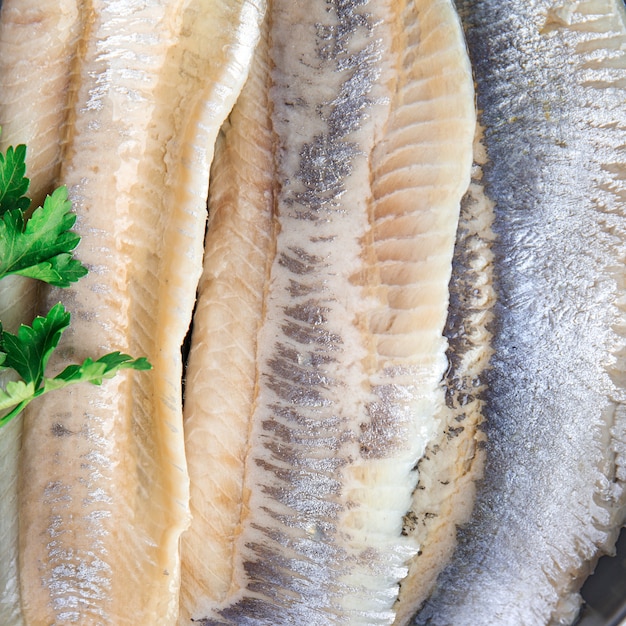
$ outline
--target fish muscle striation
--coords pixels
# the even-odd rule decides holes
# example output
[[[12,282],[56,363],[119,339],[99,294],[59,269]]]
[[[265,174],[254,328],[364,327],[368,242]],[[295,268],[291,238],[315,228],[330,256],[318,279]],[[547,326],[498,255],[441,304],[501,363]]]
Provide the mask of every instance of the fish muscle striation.
[[[85,385],[33,401],[25,415],[20,494],[20,569],[23,609],[27,624],[173,625],[178,613],[180,533],[188,523],[188,482],[182,435],[181,346],[189,325],[201,265],[209,168],[216,135],[245,79],[264,6],[253,2],[131,0],[95,1],[82,3],[90,10],[80,41],[81,57],[72,77],[75,100],[68,126],[66,155],[61,173],[78,215],[76,229],[82,238],[76,254],[91,272],[68,290],[52,290],[46,298],[47,307],[60,299],[74,316],[51,369],[116,349],[151,360],[153,371],[119,376],[99,387]]]
[[[181,624],[392,624],[398,584],[418,546],[401,533],[417,477],[414,467],[435,435],[445,394],[441,382],[446,367],[444,330],[453,248],[461,198],[469,183],[475,122],[473,84],[460,24],[450,2],[377,2],[364,0],[301,2],[278,0],[269,5],[267,30],[249,81],[224,133],[224,144],[214,166],[207,253],[198,310],[195,317],[185,416],[194,513],[189,538],[183,538],[183,596],[186,609]],[[229,549],[201,540],[214,532],[233,546]]]
[[[35,206],[39,206],[56,185],[63,150],[65,129],[71,97],[69,87],[71,71],[82,14],[75,0],[5,0],[0,5],[0,149],[4,152],[9,145],[27,144],[27,175],[30,180],[29,194]],[[0,552],[0,623],[4,626],[19,626],[23,623],[20,602],[18,574],[18,484],[22,424],[21,414],[0,431]],[[30,323],[35,314],[38,296],[37,281],[21,276],[7,276],[0,283],[0,319],[5,330],[15,334],[21,323]],[[2,379],[5,383],[9,374],[1,373]]]
[[[481,476],[485,460],[484,399],[488,367],[493,352],[492,343],[493,308],[495,303],[493,252],[493,203],[484,192],[483,168],[486,157],[481,141],[482,129],[478,128],[474,146],[474,164],[471,184],[462,202],[450,280],[450,301],[444,333],[448,341],[447,355],[448,365],[444,379],[446,402],[438,411],[439,426],[437,435],[429,445],[418,466],[419,479],[410,510],[405,515],[403,532],[419,543],[419,551],[411,561],[407,577],[401,583],[399,599],[396,605],[396,625],[407,623],[433,590],[438,575],[449,560],[456,543],[457,526],[468,521],[474,504],[476,480]]]

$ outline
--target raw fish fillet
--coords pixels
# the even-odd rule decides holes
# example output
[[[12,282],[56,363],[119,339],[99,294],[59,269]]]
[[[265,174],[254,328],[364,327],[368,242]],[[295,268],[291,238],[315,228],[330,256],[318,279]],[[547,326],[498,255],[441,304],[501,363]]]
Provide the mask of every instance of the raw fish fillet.
[[[461,198],[469,184],[475,123],[473,81],[458,19],[450,2],[304,1],[279,0],[270,3],[267,28],[250,79],[229,122],[213,172],[205,269],[194,326],[186,396],[185,423],[194,515],[190,531],[183,536],[183,613],[180,624],[326,625],[331,623],[392,624],[398,586],[418,545],[401,534],[417,478],[414,467],[435,435],[445,394],[441,381],[446,368],[444,329],[453,247]]]
[[[488,158],[484,179],[486,192],[494,203],[496,292],[492,366],[485,399],[488,430],[487,463],[471,521],[460,533],[458,550],[437,584],[437,590],[413,623],[441,626],[526,626],[573,623],[580,605],[579,588],[600,554],[611,550],[625,513],[626,395],[624,389],[624,303],[626,240],[626,154],[626,10],[619,0],[584,0],[580,2],[459,0],[477,83],[478,102]]]
[[[178,613],[180,534],[188,523],[188,483],[182,433],[181,345],[188,328],[201,266],[209,169],[216,135],[244,82],[262,14],[263,4],[251,2],[125,0],[89,2],[89,20],[81,34],[81,57],[72,80],[76,93],[60,180],[68,186],[78,217],[76,228],[82,239],[76,254],[91,272],[67,290],[51,290],[46,299],[46,307],[60,299],[72,313],[72,321],[50,370],[113,350],[147,356],[155,368],[149,373],[125,373],[99,387],[82,385],[43,397],[25,412],[20,494],[20,573],[24,618],[29,624],[132,625],[164,626],[175,623]]]

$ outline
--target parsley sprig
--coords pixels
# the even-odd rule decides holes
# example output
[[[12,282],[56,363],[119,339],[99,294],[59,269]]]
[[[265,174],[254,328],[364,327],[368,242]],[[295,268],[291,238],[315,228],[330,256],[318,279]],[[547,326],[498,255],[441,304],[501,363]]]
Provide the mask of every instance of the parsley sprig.
[[[25,195],[28,189],[30,181],[25,177],[26,167],[25,163],[26,149],[26,145],[19,145],[17,148],[9,147],[4,155],[0,153],[0,214],[4,214],[8,211],[18,209],[24,211],[28,209],[31,203],[30,199]]]
[[[0,154],[0,279],[11,274],[27,276],[58,287],[66,287],[86,274],[88,270],[71,255],[81,238],[70,230],[76,221],[65,187],[60,187],[45,199],[43,206],[37,208],[27,217],[31,202],[27,195],[30,180],[25,177],[26,146],[20,145],[15,148],[9,147],[5,154]],[[0,371],[12,370],[19,379],[8,382],[0,391],[0,428],[18,415],[29,402],[47,392],[81,382],[88,382],[98,385],[123,369],[145,370],[152,369],[150,364],[144,357],[135,359],[119,352],[113,352],[94,360],[88,357],[83,363],[68,366],[56,376],[48,377],[45,372],[48,361],[60,341],[62,334],[70,325],[71,315],[59,302],[43,317],[36,317],[31,326],[21,325],[16,335],[5,331],[0,323]]]
[[[0,279],[11,274],[17,274],[37,279],[58,287],[66,287],[86,275],[87,269],[78,261],[72,258],[71,252],[77,245],[80,239],[78,235],[70,230],[74,224],[76,217],[71,211],[71,206],[65,187],[60,187],[45,199],[43,207],[37,208],[27,220],[21,208],[9,210],[0,215]]]

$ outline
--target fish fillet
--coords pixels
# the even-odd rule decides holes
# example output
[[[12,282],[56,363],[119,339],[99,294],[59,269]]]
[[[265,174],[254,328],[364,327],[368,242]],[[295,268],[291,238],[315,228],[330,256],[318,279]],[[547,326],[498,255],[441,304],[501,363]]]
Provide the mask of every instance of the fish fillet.
[[[183,537],[183,624],[392,624],[399,580],[406,574],[406,560],[418,550],[414,541],[402,536],[402,525],[417,478],[414,466],[437,431],[437,412],[445,400],[441,380],[446,368],[444,331],[452,256],[460,200],[469,183],[475,122],[472,77],[458,19],[449,1],[388,3],[363,0],[304,3],[281,0],[269,4],[267,32],[251,77],[224,133],[224,145],[214,166],[205,270],[194,325],[186,398],[185,420],[194,516],[189,534]],[[218,541],[201,541],[216,534]]]
[[[0,623],[4,626],[23,626],[18,575],[18,495],[19,465],[22,436],[22,413],[0,429],[0,473],[2,480],[0,487],[0,561],[3,565],[0,569]],[[0,281],[0,319],[4,330],[15,334],[22,323],[30,323],[35,315],[38,291],[35,281],[19,276],[8,276]],[[10,380],[15,379],[11,372],[0,372],[0,385],[4,386]]]
[[[419,543],[419,551],[410,563],[408,575],[401,583],[394,625],[406,624],[432,592],[438,575],[449,560],[455,547],[457,526],[468,521],[472,511],[475,495],[475,482],[481,477],[485,459],[484,398],[487,387],[486,376],[493,351],[491,344],[495,291],[493,281],[493,202],[485,195],[482,168],[487,157],[481,143],[482,129],[478,128],[474,146],[474,164],[471,184],[463,200],[453,259],[448,316],[444,333],[448,341],[448,367],[444,379],[446,402],[440,409],[438,433],[418,464],[419,479],[410,510],[405,516],[403,532]]]
[[[27,175],[31,180],[29,194],[37,207],[53,189],[59,172],[63,138],[69,98],[68,85],[77,33],[81,17],[76,1],[18,0],[5,0],[0,6],[0,149],[4,152],[9,145],[26,144],[29,148],[27,155]],[[21,415],[0,431],[0,472],[2,476],[0,491],[0,562],[4,565],[0,570],[0,623],[4,626],[18,626],[22,625],[18,576],[18,472],[21,443],[22,421]],[[38,293],[37,282],[20,276],[9,276],[0,281],[0,319],[5,330],[15,333],[21,323],[30,323],[35,313]],[[7,381],[7,374],[2,374],[3,383]]]
[[[461,531],[457,553],[437,583],[437,590],[413,623],[436,626],[570,624],[575,618],[580,604],[579,587],[600,554],[611,550],[625,513],[626,416],[623,368],[626,229],[624,214],[626,167],[624,136],[626,129],[626,13],[621,0],[586,0],[581,2],[458,0],[477,80],[478,101],[489,163],[485,167],[485,188],[495,204],[494,217],[497,303],[495,310],[492,369],[485,400],[488,429],[487,463],[471,522]]]
[[[219,137],[211,178],[209,221],[205,246],[204,266],[194,317],[191,348],[186,371],[184,422],[190,485],[192,522],[181,541],[182,574],[180,624],[189,624],[192,616],[206,614],[212,603],[224,601],[232,590],[234,560],[233,541],[238,532],[243,513],[242,486],[251,407],[253,403],[256,373],[256,338],[261,321],[268,262],[273,253],[274,157],[272,149],[274,137],[270,127],[269,91],[264,88],[269,77],[267,25],[266,21],[245,88]]]
[[[0,123],[2,130],[0,145],[3,150],[9,145],[24,143],[28,146],[27,161],[28,176],[31,180],[30,196],[37,207],[42,204],[46,194],[51,193],[60,171],[68,109],[72,96],[70,84],[71,69],[76,60],[76,47],[79,34],[82,29],[87,5],[76,0],[2,0],[0,19]]]
[[[150,358],[154,371],[119,376],[100,387],[81,386],[34,401],[25,416],[20,493],[20,569],[22,598],[27,624],[170,625],[178,618],[179,536],[188,521],[188,482],[182,436],[181,345],[189,324],[201,262],[209,168],[215,136],[244,82],[263,7],[253,2],[123,0],[86,2],[90,18],[81,36],[82,57],[74,77],[76,92],[61,179],[68,186],[78,217],[76,229],[83,238],[76,254],[91,273],[68,290],[52,290],[46,304],[62,300],[74,316],[52,369],[115,349]]]

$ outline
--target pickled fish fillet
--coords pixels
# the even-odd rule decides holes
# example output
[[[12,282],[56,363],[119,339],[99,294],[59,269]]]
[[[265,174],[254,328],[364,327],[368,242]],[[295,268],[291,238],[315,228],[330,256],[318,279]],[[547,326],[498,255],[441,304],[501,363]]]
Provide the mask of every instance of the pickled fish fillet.
[[[23,625],[20,602],[18,571],[18,495],[19,457],[22,435],[22,414],[0,429],[0,473],[2,480],[0,487],[0,561],[2,565],[0,572],[0,623],[4,626],[19,626]],[[33,319],[36,303],[37,291],[35,282],[20,276],[9,276],[0,281],[0,318],[4,330],[16,333],[21,323],[29,323]],[[8,381],[14,379],[11,372],[4,371],[0,373],[0,385],[5,386]]]
[[[0,147],[24,143],[28,146],[27,161],[27,174],[31,181],[29,195],[38,207],[43,201],[46,194],[51,192],[59,173],[69,106],[71,99],[71,71],[76,59],[76,45],[86,17],[84,4],[76,0],[4,0],[1,5],[0,22],[0,115]]]
[[[443,337],[452,256],[460,200],[469,183],[475,122],[472,78],[459,23],[450,2],[278,1],[270,3],[267,27],[251,77],[230,120],[213,171],[207,251],[194,329],[186,392],[185,421],[194,517],[183,542],[183,624],[392,624],[399,580],[407,573],[407,559],[418,550],[413,540],[402,536],[402,525],[417,478],[414,466],[437,431],[436,414],[444,402],[445,341]],[[216,544],[228,540],[231,552]]]
[[[193,614],[206,614],[212,603],[225,600],[231,589],[234,557],[232,544],[242,517],[242,486],[251,407],[253,403],[256,372],[256,338],[262,317],[263,295],[273,243],[273,134],[270,127],[269,91],[264,88],[268,79],[267,26],[266,20],[248,80],[218,140],[211,178],[209,204],[210,208],[202,276],[199,285],[185,385],[184,424],[190,486],[192,522],[181,541],[182,579],[179,624],[189,624]]]
[[[81,17],[76,1],[20,0],[5,0],[0,7],[0,149],[4,152],[9,145],[26,144],[29,148],[27,155],[27,174],[31,181],[29,193],[35,204],[40,204],[47,193],[51,192],[59,172],[64,130],[70,97],[68,86]],[[18,626],[22,624],[18,575],[18,481],[19,453],[21,446],[22,416],[0,430],[0,541],[0,623],[4,626]],[[36,281],[20,276],[9,276],[0,281],[0,319],[5,330],[15,333],[21,323],[30,323],[35,313],[38,293]],[[2,373],[2,383],[6,382],[8,374]]]
[[[626,161],[623,136],[626,129],[626,18],[622,1],[596,0],[566,3],[459,0],[459,6],[473,59],[489,163],[485,168],[486,190],[495,203],[496,304],[492,363],[486,400],[488,431],[487,462],[472,520],[460,534],[458,551],[437,584],[436,591],[414,623],[446,626],[565,624],[573,622],[580,603],[578,588],[600,553],[611,550],[625,513],[626,420],[623,366],[626,227],[624,216]]]
[[[68,127],[67,152],[60,178],[68,186],[78,217],[76,228],[82,239],[76,255],[90,268],[89,275],[67,290],[54,290],[47,296],[47,305],[61,299],[74,316],[52,369],[115,349],[150,358],[154,371],[117,377],[100,387],[84,386],[34,402],[25,414],[20,493],[20,566],[22,601],[27,624],[175,624],[178,613],[180,533],[188,522],[188,485],[182,433],[181,345],[189,324],[201,265],[209,169],[215,137],[243,84],[257,36],[263,6],[252,2],[178,1],[88,2],[90,18],[81,35],[82,60],[75,66],[75,104]]]
[[[418,466],[419,479],[410,510],[405,516],[403,532],[418,541],[419,551],[410,563],[408,575],[402,580],[394,625],[406,624],[431,593],[438,575],[450,558],[455,547],[457,526],[469,520],[474,502],[476,481],[481,477],[485,460],[484,395],[487,388],[486,375],[493,352],[491,344],[495,291],[493,283],[493,203],[484,193],[483,171],[486,155],[481,141],[483,129],[477,127],[471,185],[462,201],[450,283],[450,301],[444,334],[448,341],[447,351],[448,367],[444,379],[446,399],[438,414],[440,420],[437,435],[429,445]]]
[[[21,414],[0,429],[0,475],[2,479],[0,486],[0,561],[3,565],[0,569],[0,623],[4,626],[19,626],[23,625],[21,607],[18,572],[18,496],[19,462],[22,437],[22,416]],[[35,281],[21,276],[7,276],[0,281],[0,318],[4,330],[15,334],[22,323],[30,323],[35,315],[38,292]],[[0,375],[0,385],[5,386],[8,381],[15,378],[10,371],[2,371]]]

